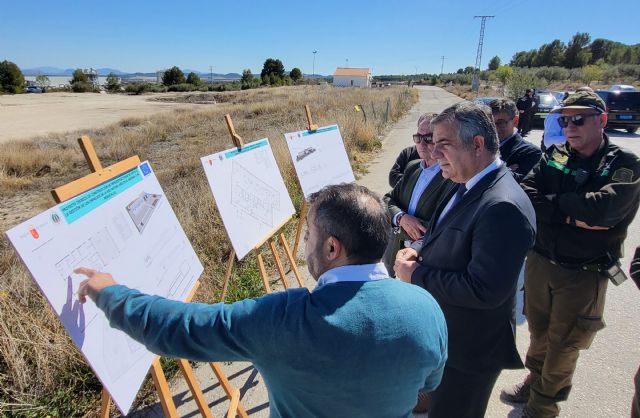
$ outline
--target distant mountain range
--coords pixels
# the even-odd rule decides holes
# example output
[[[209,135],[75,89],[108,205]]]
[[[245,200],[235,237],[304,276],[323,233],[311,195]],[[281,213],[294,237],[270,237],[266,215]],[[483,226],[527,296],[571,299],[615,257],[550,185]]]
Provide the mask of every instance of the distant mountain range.
[[[24,76],[35,76],[39,75],[56,76],[72,76],[76,68],[69,68],[65,69],[46,66],[32,68],[22,69],[21,70]],[[141,72],[129,73],[110,68],[98,68],[97,71],[99,76],[106,76],[112,73],[117,76],[125,78],[136,77],[156,77],[156,72]],[[208,79],[211,77],[215,80],[237,80],[241,79],[241,74],[235,73],[228,73],[226,74],[202,72],[197,70],[185,69],[182,72],[186,75],[192,72],[197,74],[204,79]],[[317,74],[313,75],[309,74],[303,74],[303,77],[308,78],[326,78],[327,76]],[[259,72],[254,74],[254,76],[259,76]]]
[[[29,76],[45,75],[50,76],[72,76],[76,68],[69,68],[65,69],[46,66],[22,69],[21,70],[24,76]],[[157,72],[141,72],[129,73],[110,68],[97,68],[98,76],[106,76],[112,73],[120,77],[155,77]],[[241,78],[241,74],[235,73],[230,73],[224,74],[203,72],[195,70],[185,69],[183,71],[185,75],[193,72],[197,74],[202,78],[207,78],[212,77],[217,80],[238,80]]]

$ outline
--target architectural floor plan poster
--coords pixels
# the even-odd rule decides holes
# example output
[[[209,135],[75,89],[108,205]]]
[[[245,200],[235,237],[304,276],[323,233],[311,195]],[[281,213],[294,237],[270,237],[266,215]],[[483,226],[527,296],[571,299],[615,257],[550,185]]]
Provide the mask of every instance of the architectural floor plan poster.
[[[8,231],[7,235],[66,329],[123,414],[127,413],[151,365],[154,355],[120,331],[111,328],[102,312],[90,301],[81,306],[77,299],[78,284],[86,277],[72,273],[74,269],[81,266],[111,273],[117,282],[142,291],[176,300],[185,300],[204,269],[180,225],[149,164],[145,161],[136,168],[85,192],[40,214]]]
[[[305,198],[328,185],[354,182],[355,178],[349,160],[339,129],[337,125],[322,127],[315,131],[302,131],[284,134],[300,184]]]
[[[230,240],[239,260],[266,238],[294,214],[295,210],[274,157],[269,141],[265,138],[245,145],[240,151],[237,147],[201,158],[202,163],[217,206]]]

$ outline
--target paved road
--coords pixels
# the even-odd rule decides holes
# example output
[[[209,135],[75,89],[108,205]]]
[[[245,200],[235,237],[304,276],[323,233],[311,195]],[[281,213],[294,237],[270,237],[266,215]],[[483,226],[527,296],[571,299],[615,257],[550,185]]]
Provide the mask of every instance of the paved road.
[[[640,362],[640,311],[638,302],[640,294],[630,280],[618,287],[609,286],[605,318],[608,327],[598,334],[591,348],[581,355],[574,380],[574,387],[569,400],[562,405],[561,417],[580,418],[627,417],[633,390],[632,378]],[[423,112],[437,112],[461,99],[435,87],[420,87],[421,100],[412,111],[392,128],[383,140],[383,150],[370,165],[368,174],[357,182],[384,194],[388,189],[387,177],[388,171],[400,150],[411,143],[411,135],[415,132],[417,119]],[[234,385],[242,390],[242,403],[252,417],[268,417],[268,399],[262,379],[248,362],[224,366]],[[520,408],[502,403],[499,399],[499,388],[517,383],[525,376],[525,370],[503,372],[497,383],[486,414],[486,418],[519,417]],[[200,366],[196,372],[215,417],[224,416],[228,404],[209,368]],[[198,412],[184,384],[178,380],[172,390],[179,405],[179,414],[184,417],[198,416]],[[636,219],[631,226],[625,248],[624,268],[628,270],[630,259],[636,246],[640,244],[640,220]],[[630,149],[640,156],[640,135],[617,132],[610,133],[613,142]],[[523,357],[528,345],[528,333],[524,319],[520,315],[518,319],[517,340],[519,351]],[[162,417],[159,407],[155,405],[136,412],[133,417]],[[528,139],[539,145],[541,137],[541,131],[533,131]],[[313,284],[310,279],[307,286],[312,288]],[[416,417],[427,417],[426,413]]]

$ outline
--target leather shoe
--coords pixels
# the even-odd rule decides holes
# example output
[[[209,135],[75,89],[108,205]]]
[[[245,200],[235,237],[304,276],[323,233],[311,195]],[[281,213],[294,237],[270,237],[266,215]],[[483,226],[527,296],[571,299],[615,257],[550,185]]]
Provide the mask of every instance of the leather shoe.
[[[520,403],[526,403],[529,398],[532,379],[532,375],[529,374],[524,381],[509,388],[501,390],[500,399],[506,402],[519,404]]]

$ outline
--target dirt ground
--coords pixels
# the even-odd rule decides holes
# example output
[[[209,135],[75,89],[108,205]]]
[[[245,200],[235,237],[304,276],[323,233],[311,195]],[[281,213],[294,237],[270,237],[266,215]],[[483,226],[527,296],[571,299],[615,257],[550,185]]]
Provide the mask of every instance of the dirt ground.
[[[162,97],[162,94],[146,95],[103,94],[93,93],[48,93],[40,94],[0,95],[0,143],[18,139],[26,139],[37,136],[45,136],[49,133],[104,127],[125,118],[139,117],[179,108],[190,108],[198,105],[191,104],[156,101],[149,101],[152,97],[156,99]]]

